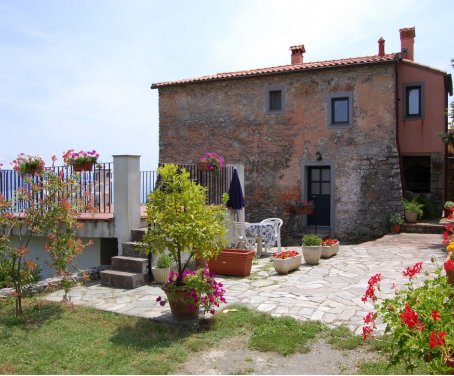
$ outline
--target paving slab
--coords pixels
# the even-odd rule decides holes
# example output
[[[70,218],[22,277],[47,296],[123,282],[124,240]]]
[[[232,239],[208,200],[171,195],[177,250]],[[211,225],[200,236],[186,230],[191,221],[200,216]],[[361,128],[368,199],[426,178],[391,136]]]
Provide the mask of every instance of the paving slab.
[[[395,235],[386,235],[379,239],[356,245],[341,245],[338,254],[328,259],[322,259],[319,266],[310,266],[302,264],[300,268],[286,275],[278,275],[270,265],[272,252],[253,262],[251,277],[216,276],[224,285],[228,304],[240,303],[276,316],[288,315],[299,320],[319,320],[331,326],[346,325],[359,335],[363,322],[363,316],[373,308],[371,302],[363,303],[361,297],[367,288],[367,282],[371,275],[380,272],[384,279],[381,284],[382,294],[392,294],[391,286],[393,282],[399,287],[407,281],[401,274],[406,267],[422,260],[424,269],[431,271],[435,269],[436,264],[431,262],[432,256],[441,266],[446,256],[442,243],[442,235],[432,234],[403,233]],[[93,281],[83,286],[73,288],[70,294],[72,303],[94,307],[98,309],[169,322],[173,322],[168,306],[162,307],[154,300],[163,293],[159,285],[153,283],[133,290],[119,289],[101,286],[99,281]],[[56,291],[45,296],[44,299],[57,302],[63,298],[63,291]],[[287,249],[298,249],[298,247],[287,247]]]

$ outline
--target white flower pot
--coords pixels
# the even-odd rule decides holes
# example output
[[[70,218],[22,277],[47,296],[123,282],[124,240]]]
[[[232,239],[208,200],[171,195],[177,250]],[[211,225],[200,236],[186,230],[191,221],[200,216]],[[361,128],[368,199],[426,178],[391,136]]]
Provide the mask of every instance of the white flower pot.
[[[303,252],[303,256],[306,264],[313,265],[318,265],[321,257],[322,250],[322,246],[304,246],[303,244],[302,248]]]
[[[282,274],[288,274],[288,272],[293,270],[298,269],[302,262],[302,254],[297,254],[299,255],[283,259],[278,258],[274,258],[272,259],[273,261],[274,267],[277,273]]]
[[[322,246],[322,249],[321,258],[328,258],[333,256],[338,253],[339,247],[339,243],[338,243],[331,246]]]
[[[406,211],[404,213],[406,222],[411,223],[416,223],[417,221],[417,214],[416,212]]]
[[[155,282],[160,284],[164,284],[168,281],[170,273],[170,267],[168,268],[162,268],[152,267],[152,271],[153,277]]]

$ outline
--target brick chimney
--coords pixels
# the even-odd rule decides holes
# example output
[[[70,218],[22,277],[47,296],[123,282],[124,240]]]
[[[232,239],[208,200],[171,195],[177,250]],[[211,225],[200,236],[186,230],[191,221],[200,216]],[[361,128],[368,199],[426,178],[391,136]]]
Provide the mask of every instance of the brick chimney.
[[[413,61],[414,59],[414,45],[415,31],[415,27],[410,27],[412,28],[404,28],[399,30],[400,33],[401,45],[402,58],[407,59]]]
[[[378,41],[378,56],[384,56],[385,54],[385,41],[381,36],[380,39]]]
[[[304,45],[299,45],[295,46],[291,46],[290,48],[291,52],[291,63],[292,65],[301,64],[303,63],[303,54],[306,52],[305,49]]]

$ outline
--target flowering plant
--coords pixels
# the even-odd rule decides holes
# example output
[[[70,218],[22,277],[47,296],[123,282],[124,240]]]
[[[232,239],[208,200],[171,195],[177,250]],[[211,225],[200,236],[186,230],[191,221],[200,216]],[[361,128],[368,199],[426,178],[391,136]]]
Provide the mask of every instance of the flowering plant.
[[[75,152],[74,149],[69,150],[63,154],[63,159],[66,164],[73,165],[82,165],[88,163],[96,163],[99,156],[99,155],[95,150],[89,151],[83,151]]]
[[[214,278],[214,274],[210,272],[208,268],[192,271],[185,271],[182,275],[182,281],[184,286],[187,291],[184,294],[184,298],[187,302],[190,310],[196,311],[203,307],[204,313],[209,312],[214,315],[216,311],[214,307],[219,307],[220,303],[226,303],[224,296],[225,291],[222,283],[217,282]],[[178,284],[178,278],[179,274],[176,272],[171,272],[168,281],[162,288],[169,297],[169,294],[176,294],[176,291],[182,286]],[[156,300],[163,307],[167,302],[167,298],[159,296]]]
[[[18,155],[17,159],[12,162],[13,169],[18,172],[22,174],[32,174],[39,175],[43,171],[45,164],[41,157],[39,156],[26,155],[22,153]]]
[[[208,162],[208,167],[209,169],[215,171],[213,172],[218,172],[224,165],[225,161],[223,157],[217,153],[215,152],[205,152],[205,153],[200,159],[200,161],[204,161]]]
[[[381,274],[376,274],[369,279],[368,287],[362,301],[373,300],[375,311],[370,312],[364,317],[363,338],[367,339],[374,331],[376,318],[380,317],[386,325],[385,333],[390,333],[391,364],[395,364],[401,361],[405,363],[407,369],[415,369],[415,360],[424,359],[428,361],[428,367],[435,373],[446,373],[450,368],[445,364],[454,354],[454,299],[452,299],[452,288],[447,282],[446,276],[442,275],[442,267],[437,267],[433,276],[428,272],[423,272],[423,265],[421,261],[403,271],[403,276],[409,278],[403,289],[397,290],[396,288],[394,297],[382,299],[379,303],[379,298],[376,294],[376,290],[380,290]],[[425,278],[418,278],[422,273]]]
[[[321,245],[323,246],[327,246],[330,247],[339,244],[339,241],[337,239],[333,239],[329,238],[327,239],[322,239],[322,241]]]
[[[285,259],[297,256],[300,254],[298,251],[294,250],[286,250],[288,251],[277,252],[272,255],[273,258]]]

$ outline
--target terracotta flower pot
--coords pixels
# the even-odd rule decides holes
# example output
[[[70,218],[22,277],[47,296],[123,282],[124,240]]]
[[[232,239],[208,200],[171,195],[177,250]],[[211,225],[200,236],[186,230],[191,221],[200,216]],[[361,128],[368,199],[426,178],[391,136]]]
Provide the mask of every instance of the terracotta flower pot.
[[[394,234],[399,234],[400,232],[401,225],[399,224],[392,224],[390,225],[391,233]]]
[[[225,249],[217,256],[217,258],[208,260],[208,265],[210,271],[216,274],[227,275],[239,276],[244,277],[250,275],[252,265],[252,261],[256,253],[252,250]]]
[[[91,171],[93,167],[93,163],[89,162],[88,163],[73,165],[73,171],[77,172],[84,171]]]
[[[161,289],[166,293],[168,302],[170,306],[172,317],[177,320],[182,321],[186,320],[190,320],[198,318],[199,309],[195,309],[185,297],[188,291],[184,286],[177,288],[175,288],[169,291],[164,288]]]
[[[200,161],[197,163],[197,167],[199,171],[210,171],[209,164],[209,162],[207,161]]]

